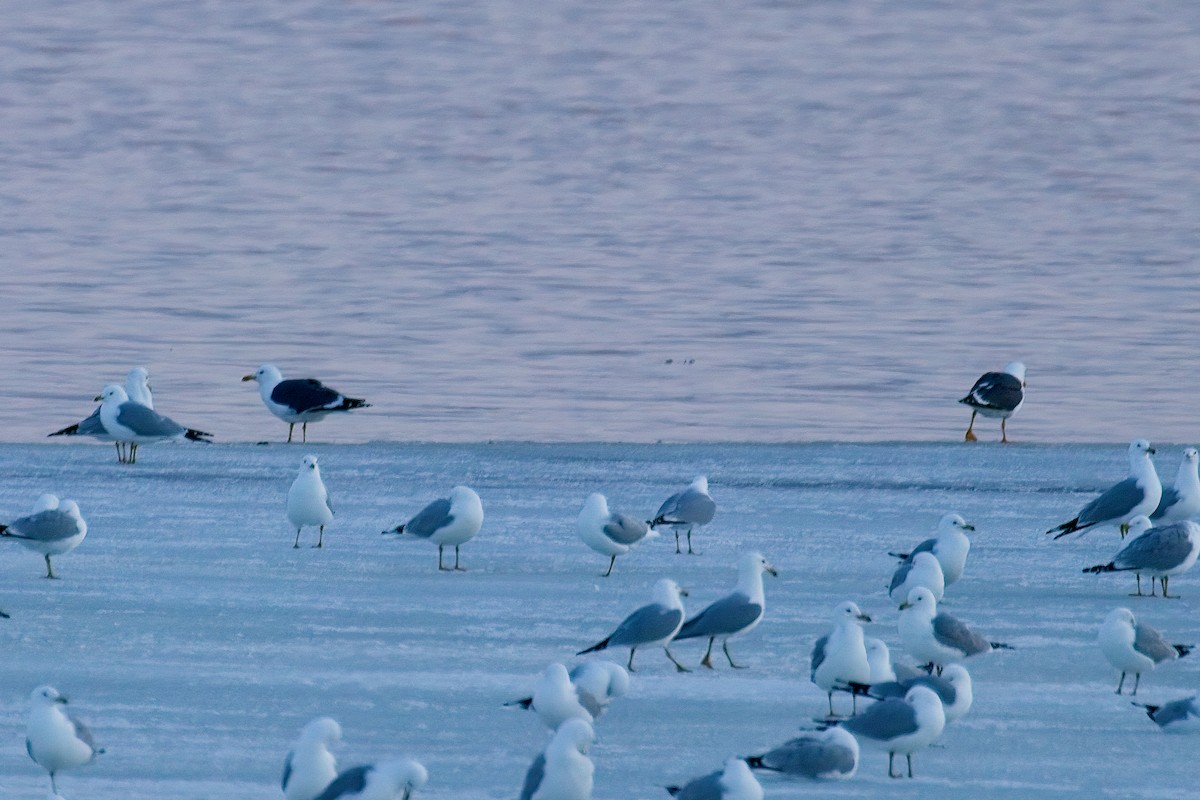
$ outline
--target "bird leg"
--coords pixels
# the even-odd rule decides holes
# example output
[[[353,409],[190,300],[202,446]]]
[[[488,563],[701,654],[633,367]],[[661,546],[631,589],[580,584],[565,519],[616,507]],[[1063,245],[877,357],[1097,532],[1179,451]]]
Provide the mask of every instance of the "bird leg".
[[[306,444],[306,434],[307,422],[302,423],[302,442]]]
[[[58,794],[56,786],[55,775],[54,771],[50,771],[49,774],[51,780],[52,786],[52,792],[56,797]]]
[[[1008,443],[1006,435],[1006,419],[1002,419],[1001,423],[1002,437],[1002,443]],[[910,778],[911,776],[911,765],[910,767]]]
[[[454,571],[467,571],[466,568],[460,567],[459,562],[459,545],[455,545],[455,560]]]
[[[302,527],[298,527],[296,537],[294,544],[294,549],[298,549],[299,547],[298,541],[301,533]]]
[[[1168,595],[1168,586],[1169,576],[1161,576],[1162,593],[1162,597],[1166,599],[1178,599],[1180,595]]]
[[[1123,684],[1127,674],[1123,671],[1121,675],[1117,691],[1115,692],[1119,695],[1122,695]]]
[[[664,651],[668,657],[676,667],[678,672],[690,672],[690,670],[685,667],[677,661],[666,646],[664,646]],[[632,659],[632,652],[631,654],[631,661]]]
[[[1130,530],[1130,525],[1126,522],[1122,522],[1119,527],[1120,534],[1122,539],[1124,539]]]
[[[293,438],[294,423],[289,423],[289,433],[287,441],[289,443],[291,443]]]
[[[443,545],[438,545],[438,571],[448,571],[443,565],[443,559],[442,561],[443,551]]]
[[[313,548],[323,548],[323,530],[324,526],[322,524],[319,528],[319,539],[318,543]]]
[[[1133,691],[1131,692],[1131,696],[1135,696],[1137,692],[1138,687],[1140,683],[1140,672],[1135,674],[1135,685]]]
[[[973,432],[973,425],[978,411],[973,410],[969,425],[964,437],[964,441],[970,442],[977,441],[977,437]]]
[[[832,696],[833,692],[829,691],[827,694],[827,698],[829,711],[829,717],[831,720],[837,718],[833,710],[832,705]]]
[[[746,668],[746,666],[735,664],[728,649],[728,640],[723,641],[723,650],[729,662],[731,667],[737,669],[742,669]]]
[[[708,648],[700,663],[704,666],[710,669],[714,669],[711,660],[711,652],[715,637],[710,637],[709,639]]]
[[[904,776],[898,775],[894,773],[894,752],[889,752],[889,777],[894,778],[900,778]]]
[[[906,757],[908,769],[908,778],[914,778],[912,766],[911,753],[908,754],[906,754]]]
[[[627,665],[627,671],[634,672],[633,662],[635,651],[636,653],[636,647],[631,648],[629,657]]]
[[[137,442],[131,442],[129,446],[129,463],[136,463]]]
[[[615,565],[615,555],[611,556],[609,567],[607,571],[603,573],[602,577],[606,577],[610,576],[614,565]]]
[[[122,444],[119,442],[114,442],[117,451],[118,459],[118,463],[124,463],[125,459]]]
[[[693,550],[692,546],[691,537],[693,528],[689,527],[687,534],[688,554],[700,555],[699,553]]]
[[[679,532],[678,528],[675,529],[676,545],[676,553],[681,555],[682,551],[680,545]]]
[[[1140,583],[1140,573],[1135,573],[1135,577],[1137,582],[1137,592],[1128,596],[1144,596],[1141,590]]]
[[[50,555],[46,554],[44,557],[46,562],[47,568],[47,574],[45,577],[49,579],[55,579],[58,577],[54,575],[52,568]]]

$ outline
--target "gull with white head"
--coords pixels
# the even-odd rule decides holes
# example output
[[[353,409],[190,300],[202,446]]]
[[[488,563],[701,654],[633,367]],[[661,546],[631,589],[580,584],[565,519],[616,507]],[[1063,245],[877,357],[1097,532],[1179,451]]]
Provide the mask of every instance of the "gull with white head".
[[[581,655],[606,649],[611,646],[629,646],[630,652],[627,668],[632,673],[634,655],[639,647],[660,646],[679,672],[690,671],[677,661],[669,651],[669,645],[682,627],[685,614],[681,598],[688,595],[674,580],[663,578],[654,585],[651,603],[639,608],[626,617],[608,637],[576,654]]]
[[[336,759],[328,748],[342,739],[341,725],[329,717],[319,717],[306,724],[302,730],[296,743],[286,757],[282,774],[281,785],[286,800],[314,800],[337,778]]]
[[[577,520],[577,531],[580,538],[587,546],[599,553],[610,557],[610,563],[603,577],[608,577],[611,573],[617,556],[625,554],[636,544],[652,533],[648,525],[640,519],[610,511],[606,497],[599,493],[593,493],[586,500]]]
[[[832,705],[832,695],[835,690],[867,685],[871,676],[871,668],[867,655],[862,623],[872,621],[853,601],[844,601],[835,608],[833,614],[834,626],[831,632],[816,641],[811,654],[810,680],[827,693],[830,718],[836,717]],[[857,713],[857,692],[853,696],[852,713]]]
[[[1158,507],[1162,493],[1162,486],[1150,456],[1156,452],[1148,440],[1138,439],[1130,443],[1128,450],[1130,475],[1084,506],[1074,518],[1047,531],[1057,539],[1077,531],[1082,535],[1091,527],[1103,524],[1118,524],[1123,539],[1131,522],[1137,516],[1150,514]]]
[[[694,779],[682,786],[667,786],[667,791],[678,800],[761,800],[764,796],[762,787],[754,776],[745,760],[731,756],[725,763],[722,769]]]
[[[758,625],[764,615],[765,603],[763,572],[778,576],[776,569],[758,552],[747,552],[739,559],[738,582],[734,592],[714,602],[691,619],[686,621],[674,638],[675,641],[693,638],[708,638],[708,646],[700,665],[713,669],[711,653],[714,642],[719,638],[722,642],[722,648],[732,668],[741,668],[733,660],[727,646],[730,639],[748,633]]]
[[[1098,641],[1101,651],[1110,664],[1122,674],[1116,692],[1121,695],[1126,675],[1135,674],[1135,683],[1131,694],[1136,696],[1142,673],[1151,671],[1159,664],[1174,661],[1191,653],[1192,645],[1171,644],[1154,628],[1138,621],[1128,608],[1117,608],[1109,612],[1101,626],[1098,637]]]
[[[407,522],[381,533],[385,534],[407,534],[430,541],[438,546],[438,571],[466,571],[459,563],[459,547],[473,538],[481,528],[484,516],[480,498],[474,490],[465,486],[456,486],[450,492],[448,497],[434,500]],[[455,550],[455,562],[452,568],[444,568],[442,558],[444,546],[453,546]]]
[[[1155,579],[1161,583],[1163,598],[1179,596],[1168,594],[1169,577],[1187,572],[1195,565],[1200,549],[1200,524],[1188,521],[1154,527],[1146,516],[1139,516],[1132,521],[1130,531],[1133,538],[1108,563],[1085,568],[1083,572],[1096,574],[1104,572],[1134,571],[1137,578],[1137,591],[1135,596],[1141,596],[1140,577],[1144,573],[1150,576],[1152,588],[1151,597],[1155,595]]]
[[[686,489],[672,495],[665,500],[652,520],[647,523],[652,529],[661,526],[671,527],[675,531],[677,550],[677,554],[681,553],[679,537],[680,530],[687,529],[688,554],[697,554],[692,547],[691,536],[694,527],[707,525],[715,516],[716,506],[708,491],[708,481],[706,476],[697,476]]]
[[[974,525],[969,524],[959,514],[949,513],[941,518],[935,536],[924,540],[908,553],[890,552],[889,555],[907,561],[920,552],[931,552],[937,559],[941,568],[944,585],[948,587],[960,579],[965,569],[965,565],[972,543],[964,531],[975,531]]]
[[[63,709],[68,699],[51,686],[39,686],[30,695],[31,707],[27,728],[26,749],[31,759],[47,771],[51,781],[52,792],[57,796],[56,775],[58,771],[86,765],[105,750],[96,746],[91,732],[84,723],[66,713]]]
[[[310,455],[304,458],[300,469],[288,492],[286,502],[286,511],[288,519],[297,530],[294,548],[299,548],[299,537],[304,526],[319,526],[319,539],[314,548],[323,548],[323,535],[324,527],[333,521],[334,514],[328,492],[321,476],[316,456]]]
[[[1200,452],[1195,447],[1189,447],[1184,452],[1184,457],[1181,463],[1173,487],[1164,487],[1158,507],[1149,516],[1152,522],[1159,525],[1189,520],[1200,514]]]
[[[410,800],[416,790],[424,786],[428,780],[428,774],[423,765],[413,759],[401,758],[345,769],[315,800]]]
[[[53,494],[44,494],[39,497],[31,514],[16,519],[6,525],[0,525],[0,537],[12,539],[27,548],[43,555],[47,569],[46,578],[53,579],[57,577],[53,572],[51,556],[65,554],[76,548],[87,535],[87,524],[82,517],[77,504],[72,500],[61,501]]]
[[[262,364],[255,373],[243,377],[242,381],[256,381],[259,385],[260,396],[268,411],[289,424],[288,443],[292,441],[295,424],[302,424],[302,441],[306,442],[307,423],[320,421],[331,413],[348,411],[371,406],[364,399],[350,398],[315,379],[284,379],[278,368],[272,364]]]
[[[966,624],[951,615],[938,612],[936,599],[925,587],[917,587],[911,591],[906,601],[900,606],[899,627],[900,636],[906,649],[920,663],[927,662],[937,668],[939,675],[945,665],[958,662],[966,658],[998,649],[1013,649],[1008,644],[987,640]]]
[[[1001,418],[1002,442],[1007,444],[1006,427],[1007,419],[1016,413],[1023,405],[1026,382],[1025,378],[1026,368],[1022,362],[1016,361],[1010,363],[1000,372],[986,372],[975,383],[966,397],[958,401],[972,408],[972,414],[969,426],[964,437],[965,441],[977,441],[973,428],[977,413],[989,418]]]
[[[595,738],[591,725],[583,719],[575,718],[566,721],[558,728],[542,753],[534,759],[526,774],[519,800],[590,800],[593,785],[594,766],[587,754]]]

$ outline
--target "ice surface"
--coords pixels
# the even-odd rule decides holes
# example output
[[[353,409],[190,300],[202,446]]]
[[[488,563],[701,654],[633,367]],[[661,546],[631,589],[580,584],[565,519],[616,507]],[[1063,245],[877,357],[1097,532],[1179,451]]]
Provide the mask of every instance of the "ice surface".
[[[736,644],[736,656],[752,668],[678,675],[659,651],[640,652],[630,691],[597,723],[595,798],[666,798],[664,787],[716,769],[727,755],[756,753],[784,741],[826,708],[823,693],[808,682],[808,654],[836,602],[852,597],[877,620],[865,628],[901,653],[886,586],[895,562],[885,553],[930,536],[943,512],[956,510],[977,527],[964,579],[947,591],[946,609],[1016,649],[971,660],[976,706],[933,748],[916,755],[917,781],[888,780],[885,755],[866,748],[855,780],[819,787],[764,775],[767,797],[949,798],[1078,797],[1192,797],[1196,741],[1163,735],[1140,711],[1113,693],[1117,678],[1095,646],[1096,629],[1107,610],[1122,604],[1182,642],[1196,642],[1200,573],[1177,578],[1178,601],[1128,598],[1133,576],[1080,574],[1119,549],[1115,529],[1053,543],[1040,533],[1068,516],[1124,469],[1124,446],[955,445],[654,446],[606,445],[146,446],[136,466],[118,466],[109,445],[0,445],[0,520],[18,515],[43,491],[78,500],[90,526],[87,540],[55,564],[63,580],[43,580],[40,556],[0,541],[0,604],[13,618],[0,621],[0,795],[17,800],[46,796],[47,777],[23,752],[28,691],[45,682],[68,694],[107,752],[93,765],[59,775],[63,796],[96,800],[277,798],[281,761],[302,725],[316,715],[331,714],[346,730],[337,752],[342,766],[409,754],[427,765],[432,779],[420,798],[512,798],[547,735],[534,715],[503,709],[502,703],[527,694],[544,667],[605,636],[665,574],[689,587],[694,610],[729,591],[738,552],[758,548],[781,570],[766,582],[767,613],[759,628]],[[603,580],[606,562],[575,537],[575,516],[589,492],[604,491],[618,507],[645,514],[695,474],[707,474],[720,510],[696,539],[703,556],[676,556],[669,537],[644,543]],[[467,574],[437,574],[431,545],[379,535],[458,482],[477,488],[485,508],[484,528],[463,550]],[[326,550],[294,549],[283,500],[302,456],[317,453],[338,514],[326,533]],[[1154,703],[1196,691],[1200,661],[1188,657],[1144,677],[1138,699]],[[706,642],[679,642],[672,652],[695,667]],[[1160,467],[1178,463],[1178,447],[1159,448]]]

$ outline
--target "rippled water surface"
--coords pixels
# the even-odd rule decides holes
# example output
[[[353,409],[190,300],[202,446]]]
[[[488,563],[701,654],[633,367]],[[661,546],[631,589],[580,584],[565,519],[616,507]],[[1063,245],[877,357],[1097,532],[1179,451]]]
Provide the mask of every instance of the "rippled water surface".
[[[1,373],[0,440],[31,441],[90,412],[90,398],[136,363],[150,366],[160,410],[228,441],[282,435],[241,376],[268,359],[293,376],[314,375],[373,403],[373,409],[316,428],[322,441],[956,439],[969,416],[954,402],[980,373],[1019,357],[1029,365],[1030,398],[1010,429],[1022,441],[1194,440],[1200,208],[1200,5],[1183,2],[513,2],[131,2],[119,4],[6,2],[0,49],[0,298]]]

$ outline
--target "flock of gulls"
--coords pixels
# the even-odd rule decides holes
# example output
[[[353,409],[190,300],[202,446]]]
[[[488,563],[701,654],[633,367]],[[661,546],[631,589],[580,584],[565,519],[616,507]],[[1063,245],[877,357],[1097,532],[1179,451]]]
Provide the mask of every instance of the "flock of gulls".
[[[888,754],[888,776],[913,778],[913,755],[933,744],[972,707],[974,686],[963,661],[1009,647],[938,607],[947,591],[964,578],[974,527],[956,513],[946,513],[932,536],[908,550],[888,553],[898,561],[886,593],[898,611],[897,638],[909,658],[894,657],[885,641],[865,635],[862,625],[872,620],[849,598],[832,609],[831,626],[811,647],[810,680],[826,694],[826,707],[815,712],[813,728],[758,755],[731,755],[716,771],[666,790],[681,800],[761,800],[764,792],[754,773],[761,771],[814,780],[852,778],[858,770],[861,743]],[[764,575],[777,576],[776,568],[759,552],[742,553],[733,590],[689,617],[683,602],[688,593],[666,576],[654,584],[649,603],[633,610],[602,638],[576,652],[577,657],[614,649],[629,649],[623,664],[603,659],[586,660],[569,670],[561,662],[548,665],[527,696],[507,704],[535,712],[552,736],[527,770],[518,800],[587,800],[592,796],[594,767],[589,755],[596,719],[629,689],[637,651],[661,649],[678,673],[691,671],[670,652],[671,643],[692,638],[707,643],[700,665],[714,670],[713,650],[718,644],[730,668],[739,669],[729,642],[756,629],[765,613]],[[1114,525],[1126,541],[1111,561],[1082,569],[1084,573],[1133,572],[1139,597],[1145,576],[1152,596],[1169,597],[1169,579],[1193,568],[1200,548],[1200,478],[1200,452],[1187,448],[1173,487],[1163,488],[1150,457],[1156,451],[1140,438],[1128,445],[1130,475],[1081,508],[1075,516],[1045,532],[1057,538]],[[307,723],[284,761],[281,789],[287,800],[407,800],[429,780],[427,770],[417,761],[403,757],[339,771],[331,748],[341,739],[341,725],[327,716]],[[695,554],[692,533],[712,521],[718,509],[703,475],[667,499],[649,519],[610,510],[606,496],[594,492],[584,502],[575,526],[581,542],[609,560],[604,577],[611,575],[618,558],[665,527],[675,532],[676,554]],[[129,372],[125,386],[106,385],[91,417],[49,435],[83,435],[115,443],[120,463],[135,464],[138,445],[167,440],[211,441],[211,434],[185,427],[155,411],[147,371],[139,366]],[[46,771],[57,796],[57,772],[88,764],[101,752],[87,726],[65,713],[66,698],[51,686],[31,691],[26,746],[29,757]],[[438,570],[463,571],[459,549],[480,531],[484,514],[480,496],[468,486],[459,485],[383,535],[410,535],[438,546]],[[1192,646],[1172,643],[1126,608],[1117,607],[1099,625],[1098,649],[1120,675],[1117,695],[1132,675],[1134,696],[1145,673],[1188,654]],[[369,407],[312,379],[284,380],[278,368],[267,363],[243,380],[257,381],[264,406],[289,425],[289,443],[297,423],[306,442],[307,425],[334,413]],[[38,498],[31,513],[0,526],[0,537],[12,539],[44,556],[47,578],[57,578],[50,558],[73,551],[85,539],[88,527],[76,503],[47,494]],[[324,530],[335,515],[315,456],[305,456],[283,504],[298,548],[304,527],[318,528],[315,548],[324,547]],[[976,414],[1001,419],[1002,441],[1007,441],[1006,422],[1024,403],[1025,365],[1015,361],[1000,372],[985,373],[961,402],[973,407],[965,439],[973,442]],[[1200,720],[1200,703],[1195,695],[1143,708],[1164,731],[1195,727]],[[446,547],[454,547],[454,565],[445,564]],[[897,755],[904,756],[906,770],[896,770]]]

